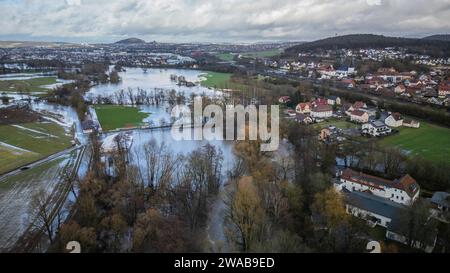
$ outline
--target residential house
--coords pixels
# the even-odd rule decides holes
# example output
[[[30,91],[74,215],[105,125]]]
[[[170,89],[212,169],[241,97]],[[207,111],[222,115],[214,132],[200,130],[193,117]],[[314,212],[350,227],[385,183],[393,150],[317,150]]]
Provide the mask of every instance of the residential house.
[[[344,79],[339,83],[341,83],[343,87],[350,89],[355,88],[356,86],[356,84],[354,80],[350,79]]]
[[[360,110],[362,108],[367,108],[367,104],[361,101],[357,101],[347,110],[350,112],[354,111],[355,110]]]
[[[410,175],[406,175],[399,179],[390,180],[367,174],[361,172],[357,172],[351,169],[344,169],[340,175],[340,190],[347,190],[351,192],[357,191],[362,192],[367,192],[374,195],[399,204],[410,206],[416,201],[420,194],[420,187],[416,181]]]
[[[406,87],[402,84],[398,85],[396,88],[395,86],[394,92],[397,94],[402,94],[406,91]]]
[[[404,121],[400,113],[396,112],[388,116],[385,120],[385,124],[391,127],[398,128],[396,127],[400,127],[403,125],[403,121]]]
[[[311,117],[319,119],[323,119],[330,118],[333,116],[333,110],[331,106],[327,105],[318,105],[311,110]]]
[[[378,137],[388,135],[392,133],[392,129],[385,124],[384,122],[380,121],[374,121],[362,125],[362,133],[368,135],[375,137]]]
[[[315,107],[321,105],[328,105],[328,100],[323,98],[319,98],[315,100],[312,103],[313,107]]]
[[[356,74],[356,72],[355,68],[351,67],[341,67],[336,70],[336,76],[341,77],[348,77],[348,76]]]
[[[306,114],[311,112],[312,107],[311,103],[299,103],[296,108],[296,112],[302,114]]]
[[[445,81],[440,84],[438,89],[439,97],[444,98],[449,95],[450,95],[450,81]]]
[[[319,136],[319,140],[324,141],[328,141],[330,138],[332,134],[330,130],[331,129],[325,128],[323,129],[322,129]]]
[[[322,77],[323,78],[328,78],[335,77],[336,75],[336,70],[332,67],[334,66],[330,65],[328,66],[324,66],[320,67],[317,71]]]
[[[354,110],[356,111],[352,111],[350,115],[350,120],[354,122],[361,123],[367,123],[369,120],[369,115],[367,112],[359,110]]]
[[[331,96],[327,98],[327,104],[330,105],[341,105],[341,99],[339,97],[335,96]]]

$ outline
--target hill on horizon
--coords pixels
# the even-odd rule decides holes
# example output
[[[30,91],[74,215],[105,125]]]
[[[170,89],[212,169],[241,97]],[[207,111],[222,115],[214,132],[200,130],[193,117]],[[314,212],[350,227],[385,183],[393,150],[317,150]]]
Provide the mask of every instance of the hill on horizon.
[[[450,42],[450,34],[436,34],[438,35],[434,35],[428,36],[423,38],[423,40],[428,40],[441,41]]]
[[[130,38],[122,40],[116,42],[115,44],[142,44],[147,43],[143,40],[138,38]]]
[[[419,39],[396,37],[390,37],[381,35],[367,34],[353,34],[341,36],[331,37],[299,45],[289,48],[285,51],[287,56],[292,56],[298,54],[299,52],[319,50],[346,49],[373,48],[400,47],[407,48],[409,52],[413,53],[426,54],[437,57],[448,56],[450,55],[450,43],[439,40],[429,39]]]

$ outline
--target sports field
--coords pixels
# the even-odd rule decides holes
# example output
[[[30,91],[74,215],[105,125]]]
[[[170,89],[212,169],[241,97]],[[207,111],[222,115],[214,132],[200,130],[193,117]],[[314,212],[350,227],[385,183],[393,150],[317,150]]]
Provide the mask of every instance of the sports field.
[[[94,107],[99,121],[103,130],[104,131],[108,131],[121,128],[126,128],[135,127],[143,125],[143,120],[149,116],[149,114],[141,112],[138,107],[133,107],[110,105],[103,105]]]
[[[70,147],[72,138],[68,132],[62,127],[54,123],[48,122],[43,123],[29,123],[14,125],[4,125],[0,126],[0,173],[4,173],[37,160],[58,152]]]
[[[383,145],[391,145],[399,147],[409,152],[413,155],[419,155],[436,162],[445,162],[450,163],[450,129],[431,124],[425,122],[421,122],[421,127],[418,129],[401,127],[397,129],[401,132],[395,135],[384,138],[379,142]]]

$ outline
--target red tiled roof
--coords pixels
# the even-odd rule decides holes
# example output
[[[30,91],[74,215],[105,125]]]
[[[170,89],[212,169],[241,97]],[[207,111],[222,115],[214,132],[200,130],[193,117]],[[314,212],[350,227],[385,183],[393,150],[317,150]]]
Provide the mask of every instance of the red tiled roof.
[[[410,175],[406,175],[400,179],[393,181],[367,174],[360,172],[353,171],[352,169],[345,169],[342,173],[341,177],[346,180],[376,188],[381,189],[384,187],[391,187],[399,189],[404,191],[412,197],[416,193],[419,188],[419,186],[414,178],[413,179]]]
[[[359,110],[355,110],[351,112],[351,115],[357,116],[361,116],[360,117],[364,115],[366,112]]]
[[[328,105],[320,105],[316,106],[313,110],[315,112],[327,112],[332,111],[332,107]]]

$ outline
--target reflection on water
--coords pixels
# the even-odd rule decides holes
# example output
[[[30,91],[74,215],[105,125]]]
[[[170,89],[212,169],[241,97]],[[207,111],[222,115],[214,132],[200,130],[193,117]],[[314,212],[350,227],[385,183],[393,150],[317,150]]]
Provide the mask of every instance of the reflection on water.
[[[233,151],[233,142],[221,141],[209,141],[205,140],[199,141],[178,141],[173,139],[170,129],[138,130],[132,130],[133,136],[133,143],[130,151],[132,156],[131,163],[140,167],[141,171],[145,173],[147,167],[144,158],[144,151],[145,153],[144,145],[148,143],[152,140],[156,140],[157,146],[163,142],[174,155],[179,154],[186,155],[199,148],[209,144],[215,146],[217,150],[221,150],[223,154],[223,164],[222,173],[224,178],[228,171],[232,169],[235,158]],[[104,137],[106,137],[111,134],[105,134]],[[189,131],[194,129],[185,129]]]
[[[122,90],[127,91],[130,87],[135,93],[139,89],[145,90],[148,92],[152,92],[156,89],[166,91],[174,90],[177,92],[183,93],[187,97],[194,93],[198,95],[204,94],[211,97],[215,96],[219,96],[221,92],[206,88],[200,85],[201,75],[205,73],[197,70],[179,69],[149,69],[145,72],[139,68],[126,68],[126,72],[120,72],[121,82],[117,84],[102,84],[94,87],[87,93],[86,97],[92,99],[99,95],[104,96],[113,96],[115,92]],[[195,87],[178,86],[176,82],[170,80],[170,75],[184,76],[188,82],[196,83]]]

